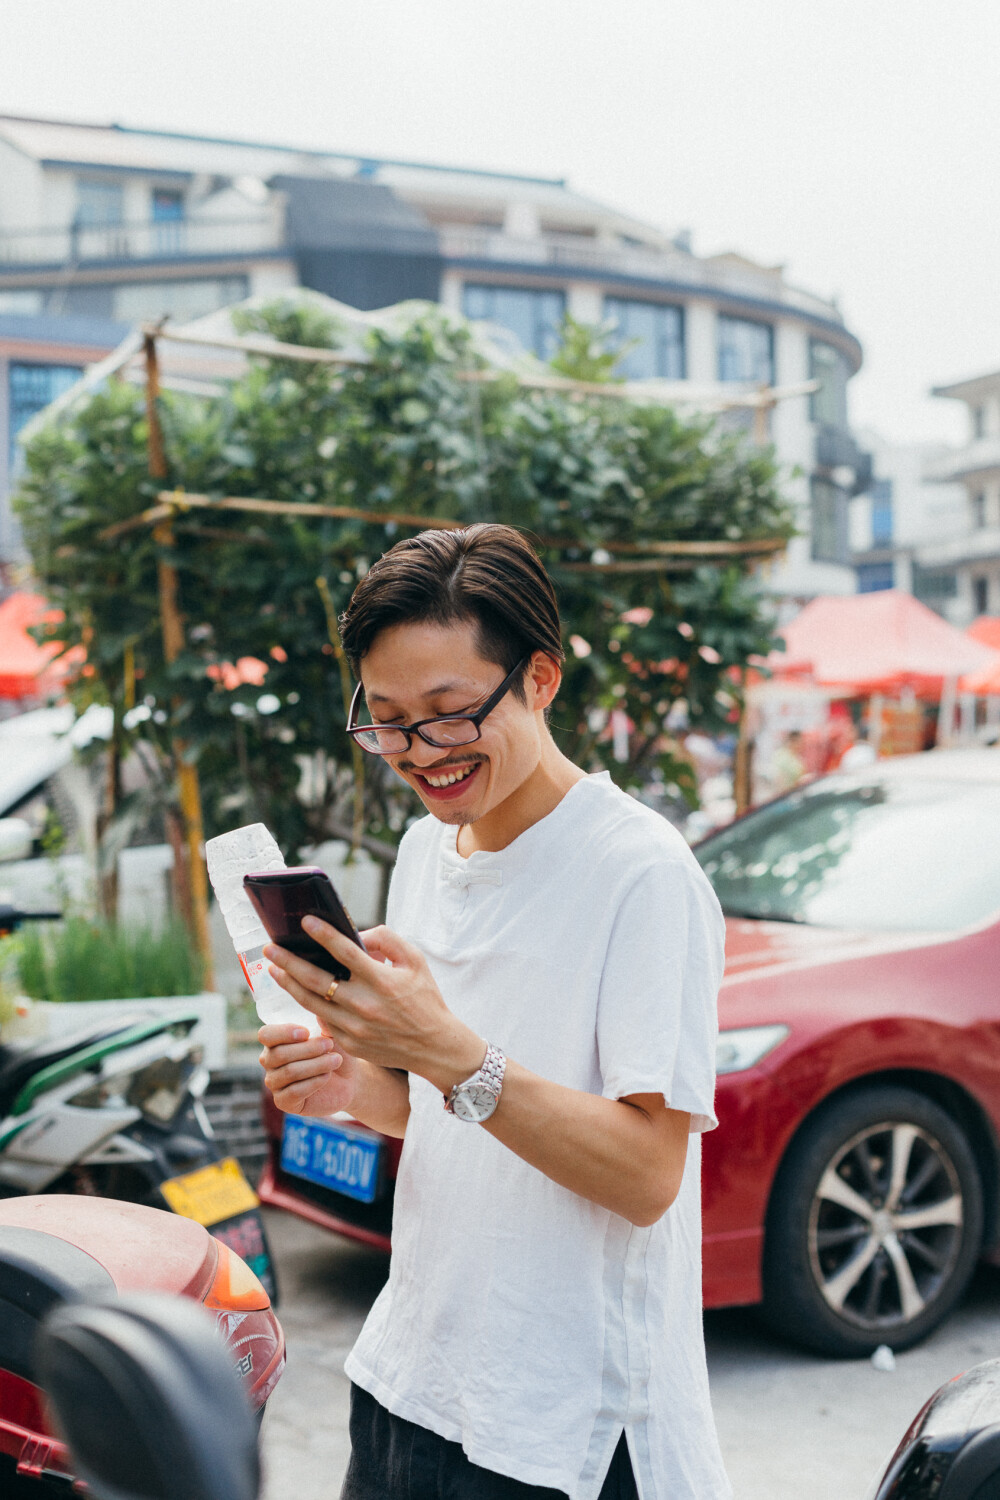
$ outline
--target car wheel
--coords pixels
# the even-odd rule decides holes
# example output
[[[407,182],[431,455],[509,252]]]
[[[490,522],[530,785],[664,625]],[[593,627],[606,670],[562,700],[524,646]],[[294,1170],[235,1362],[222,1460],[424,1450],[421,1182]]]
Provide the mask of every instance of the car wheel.
[[[802,1344],[832,1356],[862,1356],[884,1343],[898,1350],[919,1341],[945,1317],[961,1296],[976,1262],[982,1241],[983,1197],[979,1174],[967,1138],[948,1113],[933,1101],[910,1089],[893,1086],[858,1090],[833,1101],[806,1122],[782,1163],[769,1209],[764,1258],[764,1313],[773,1327]]]

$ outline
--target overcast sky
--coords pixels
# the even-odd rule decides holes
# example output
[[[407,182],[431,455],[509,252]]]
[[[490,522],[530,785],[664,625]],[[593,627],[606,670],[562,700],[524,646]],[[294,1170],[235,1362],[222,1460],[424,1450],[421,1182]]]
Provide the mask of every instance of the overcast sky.
[[[836,298],[865,348],[865,367],[852,384],[852,418],[901,441],[962,435],[956,404],[928,397],[929,386],[1000,366],[997,179],[1000,23],[999,0],[469,0],[89,0],[0,0],[0,112],[121,123],[567,177],[573,186],[667,228],[690,227],[699,253],[733,248],[767,263],[783,262],[791,281]]]

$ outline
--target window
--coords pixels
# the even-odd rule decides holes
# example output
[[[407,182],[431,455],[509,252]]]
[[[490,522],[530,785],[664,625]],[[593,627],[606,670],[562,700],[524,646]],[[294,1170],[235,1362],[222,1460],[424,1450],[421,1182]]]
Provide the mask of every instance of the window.
[[[151,282],[119,286],[115,289],[113,302],[114,316],[120,322],[138,322],[166,315],[180,322],[200,317],[243,299],[249,294],[247,280],[243,275],[206,280]]]
[[[987,494],[983,491],[976,491],[971,496],[972,525],[974,529],[984,529],[987,522]]]
[[[31,418],[46,407],[79,380],[82,370],[74,366],[10,363],[9,370],[9,448],[11,474],[16,471],[18,455],[16,443],[17,436]]]
[[[871,530],[873,547],[882,547],[891,545],[893,538],[893,485],[891,480],[879,479],[872,482],[869,491],[871,502]]]
[[[77,205],[75,223],[79,228],[101,228],[119,225],[123,222],[123,206],[124,196],[122,184],[108,181],[81,179],[77,184]]]
[[[894,566],[892,561],[878,563],[860,564],[856,567],[857,589],[858,593],[866,593],[887,590],[894,587]]]
[[[618,364],[618,371],[629,379],[663,378],[679,380],[685,378],[684,312],[682,307],[607,296],[604,303],[605,317],[616,327],[611,343],[615,347],[629,346]]]
[[[811,555],[813,560],[842,563],[847,561],[849,548],[848,537],[848,514],[845,492],[831,481],[814,476],[811,482]]]
[[[972,582],[973,596],[973,607],[976,616],[988,615],[989,611],[989,578],[981,576],[973,578]]]
[[[565,296],[564,292],[498,286],[466,284],[463,293],[463,312],[471,320],[488,320],[508,329],[525,348],[547,362],[556,353],[560,340],[560,325],[565,313]]]
[[[974,441],[984,437],[986,433],[986,410],[984,405],[977,405],[971,408],[972,428]]]
[[[844,430],[848,428],[847,405],[847,384],[850,374],[849,365],[844,355],[832,345],[812,338],[809,344],[809,379],[819,381],[819,388],[810,395],[810,419],[814,422]]]
[[[912,572],[913,596],[941,614],[945,604],[957,596],[957,578],[954,572],[947,572],[926,568],[914,562]]]
[[[44,303],[43,292],[36,290],[12,289],[0,291],[0,314],[38,315],[42,312]]]
[[[183,247],[184,221],[184,199],[181,191],[154,187],[151,198],[151,214],[154,227],[154,248],[159,253],[178,253]]]
[[[717,321],[718,377],[720,381],[772,385],[774,380],[773,331],[771,325],[721,314]]]

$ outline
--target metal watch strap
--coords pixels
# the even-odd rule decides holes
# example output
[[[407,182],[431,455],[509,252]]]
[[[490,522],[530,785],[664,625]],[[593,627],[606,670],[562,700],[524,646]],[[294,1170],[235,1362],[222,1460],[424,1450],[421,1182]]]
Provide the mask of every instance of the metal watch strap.
[[[444,1101],[445,1109],[452,1113],[455,1098],[463,1090],[473,1085],[483,1085],[499,1099],[505,1075],[507,1060],[503,1052],[492,1043],[487,1043],[487,1052],[483,1063],[474,1075],[454,1086]]]

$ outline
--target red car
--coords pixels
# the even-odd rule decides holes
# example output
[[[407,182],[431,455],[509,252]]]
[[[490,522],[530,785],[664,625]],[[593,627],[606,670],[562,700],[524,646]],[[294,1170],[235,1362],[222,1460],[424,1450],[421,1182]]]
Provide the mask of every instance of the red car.
[[[704,1138],[704,1293],[707,1307],[760,1303],[772,1324],[800,1342],[830,1354],[860,1355],[883,1343],[901,1349],[925,1336],[957,1302],[979,1258],[1000,1262],[1000,750],[936,751],[824,777],[748,814],[695,849],[728,915],[727,967],[720,998],[718,1129]],[[271,1155],[259,1190],[262,1199],[346,1235],[389,1249],[393,1184],[400,1145],[348,1121],[321,1122],[281,1116],[266,1099]]]

